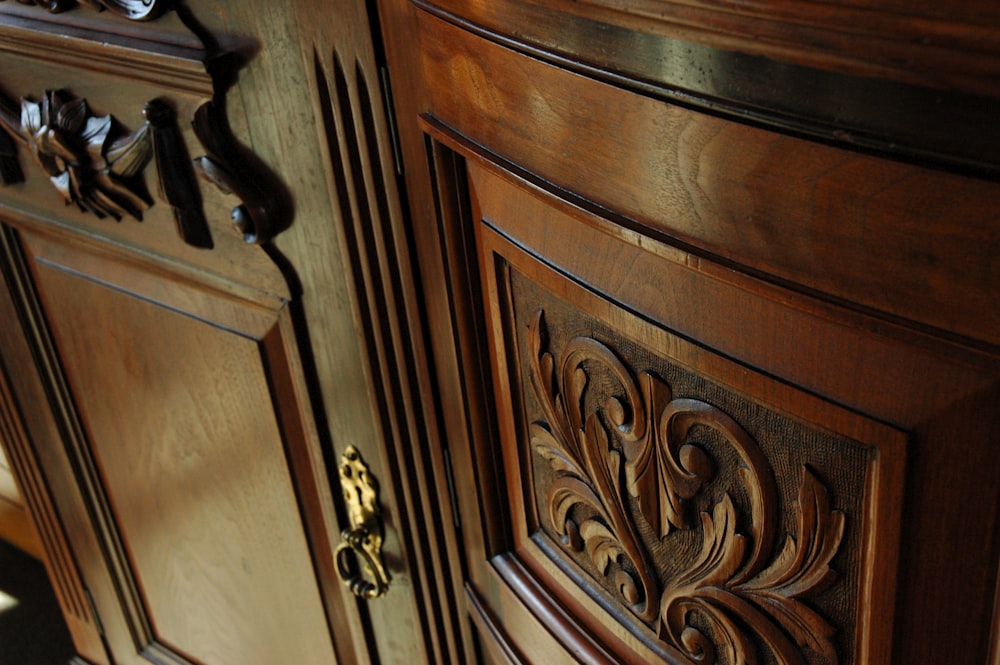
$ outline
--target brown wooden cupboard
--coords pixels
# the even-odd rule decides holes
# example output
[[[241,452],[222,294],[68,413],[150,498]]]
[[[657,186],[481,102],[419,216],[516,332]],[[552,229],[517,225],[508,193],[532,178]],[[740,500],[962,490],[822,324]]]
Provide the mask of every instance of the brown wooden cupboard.
[[[436,663],[999,664],[1000,188],[1000,16],[989,2],[935,3],[480,0],[236,3],[98,0],[95,6],[0,3],[0,268],[0,425],[82,663]]]

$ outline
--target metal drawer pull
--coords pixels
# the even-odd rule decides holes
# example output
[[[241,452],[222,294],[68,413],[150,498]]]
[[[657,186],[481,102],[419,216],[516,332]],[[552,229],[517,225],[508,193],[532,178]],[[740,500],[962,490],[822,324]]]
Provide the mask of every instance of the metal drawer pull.
[[[342,456],[339,469],[341,486],[347,505],[350,528],[343,530],[341,534],[343,541],[335,551],[337,573],[355,595],[364,598],[378,598],[386,593],[390,579],[382,560],[383,525],[379,516],[378,484],[355,447],[350,445]],[[352,562],[351,552],[357,561]]]

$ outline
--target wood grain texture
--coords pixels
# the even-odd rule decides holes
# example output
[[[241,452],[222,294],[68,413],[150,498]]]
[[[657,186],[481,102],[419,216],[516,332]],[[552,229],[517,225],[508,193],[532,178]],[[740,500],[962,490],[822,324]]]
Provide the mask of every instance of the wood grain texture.
[[[4,444],[3,431],[0,428],[0,539],[12,544],[37,559],[42,559],[43,551],[12,472],[3,450],[8,444]]]
[[[996,188],[991,183],[879,160],[713,118],[651,100],[532,61],[427,17],[428,45],[423,66],[433,89],[449,92],[433,97],[428,110],[439,120],[489,150],[590,203],[623,215],[626,226],[647,227],[769,277],[894,316],[905,316],[952,333],[996,343],[1000,312],[991,294],[999,276],[990,252],[976,253],[977,247],[996,247]],[[963,293],[961,300],[944,295],[953,290]]]
[[[586,21],[632,30],[636,35],[666,35],[731,51],[765,56],[769,59],[887,80],[899,80],[942,89],[979,91],[996,96],[996,73],[1000,64],[1000,48],[995,29],[1000,22],[1000,14],[985,2],[920,3],[876,2],[799,2],[791,4],[768,0],[748,2],[710,2],[702,0],[643,0],[634,3],[617,0],[587,0],[582,3],[517,1],[497,3],[478,0],[434,0],[429,3],[460,17],[507,34],[549,45],[567,54],[593,54],[589,47],[567,38],[574,32],[573,22]],[[563,17],[564,25],[558,26],[558,16]],[[614,54],[603,56],[613,62]]]
[[[596,293],[628,304],[628,309],[666,323],[735,357],[753,358],[753,364],[870,416],[869,425],[858,429],[857,419],[809,404],[803,393],[748,379],[746,369],[732,373],[711,359],[713,354],[700,352],[682,361],[727,382],[737,380],[741,392],[777,400],[806,420],[887,444],[879,472],[854,474],[862,481],[869,506],[854,515],[863,518],[865,535],[855,543],[870,559],[856,583],[870,596],[854,626],[855,650],[838,646],[838,662],[903,662],[918,649],[914,636],[923,634],[928,617],[911,604],[904,613],[907,628],[897,627],[895,648],[884,630],[898,593],[908,594],[914,578],[897,588],[891,579],[897,566],[893,544],[900,534],[904,450],[917,445],[917,461],[910,473],[923,479],[923,491],[945,502],[948,482],[933,482],[924,473],[940,464],[924,458],[947,440],[927,426],[936,420],[957,424],[940,398],[941,390],[957,392],[968,409],[997,397],[995,362],[989,356],[941,344],[923,333],[788,292],[655,242],[553,195],[553,189],[530,177],[525,180],[485,161],[490,155],[430,122],[425,126],[470,160],[452,160],[464,178],[442,168],[437,177],[468,188],[456,200],[468,199],[472,217],[453,220],[487,220],[478,235],[486,246],[479,258],[481,274],[492,285],[484,292],[492,317],[489,357],[502,364],[494,373],[498,414],[519,413],[525,400],[512,385],[527,385],[528,369],[507,373],[501,368],[518,364],[497,340],[525,335],[530,309],[521,324],[514,324],[508,301],[518,290],[506,285],[506,262],[523,251],[551,261],[573,279],[549,270],[533,271],[532,278],[566,299],[578,303],[579,283]],[[508,461],[505,471],[512,523],[484,497],[480,509],[495,517],[482,527],[490,532],[509,524],[514,534],[530,534],[533,522],[517,516],[543,500],[533,498],[528,479],[538,475],[529,464]],[[906,554],[930,566],[951,566],[952,557],[965,556],[964,570],[972,570],[989,588],[994,573],[973,529],[964,532],[967,545],[935,543]],[[532,562],[533,575],[554,575],[563,581],[546,588],[571,608],[572,623],[596,610],[564,585],[588,585],[577,576],[571,584],[544,562],[561,548],[541,549],[515,536],[514,557]],[[977,471],[989,449],[990,407],[971,419],[963,406],[966,433],[984,443],[973,454],[980,462],[962,463],[962,472],[978,479],[975,490],[989,503],[998,488]],[[522,621],[505,585],[473,571],[484,596],[483,603],[499,616],[498,623]],[[658,657],[603,620],[574,630],[599,634],[605,644],[619,644],[618,659],[631,652],[643,663]],[[603,314],[618,333],[609,333],[617,345],[624,335],[631,350],[642,326],[610,305]],[[507,442],[526,435],[527,426],[501,416],[500,433]],[[971,603],[990,613],[992,595],[968,593],[961,605]],[[495,449],[480,448],[477,468],[496,468]],[[526,637],[527,659],[557,657]],[[908,434],[879,435],[877,421],[889,421]],[[520,600],[540,617],[548,616],[528,593]],[[958,658],[971,663],[978,647],[971,646]],[[989,627],[980,623],[980,645],[988,641]],[[501,537],[487,557],[507,550]],[[475,487],[489,488],[494,477],[476,479]],[[670,354],[678,353],[678,344],[659,341]],[[995,528],[993,512],[986,516],[987,532]],[[517,258],[518,271],[533,261]],[[882,546],[875,546],[874,534],[881,534]],[[846,362],[851,372],[834,371]],[[580,328],[593,336],[593,325]]]
[[[406,233],[395,187],[395,168],[382,92],[381,53],[372,41],[369,8],[362,3],[340,3],[334,12],[321,3],[303,1],[277,8],[265,3],[187,3],[142,28],[82,9],[51,16],[13,3],[0,4],[5,91],[39,80],[80,92],[131,125],[135,120],[133,105],[144,95],[168,93],[181,118],[189,118],[215,91],[202,66],[217,51],[234,51],[249,59],[224,101],[233,138],[279,172],[292,175],[276,192],[296,217],[286,237],[263,251],[242,251],[243,238],[226,229],[234,197],[208,188],[204,201],[216,244],[215,257],[179,249],[161,232],[165,220],[154,205],[139,232],[119,226],[103,228],[39,201],[48,182],[29,173],[25,185],[3,191],[3,201],[18,227],[56,236],[67,227],[97,236],[82,242],[99,256],[81,265],[73,247],[49,256],[85,272],[99,270],[107,257],[104,239],[128,248],[139,265],[165,278],[159,287],[149,281],[152,298],[202,318],[227,317],[225,325],[253,325],[237,310],[206,312],[188,286],[249,299],[248,313],[282,299],[295,299],[281,334],[263,337],[274,390],[294,396],[299,415],[280,414],[282,432],[299,430],[323,446],[290,450],[297,491],[314,497],[302,506],[319,572],[318,586],[327,605],[330,630],[337,635],[337,656],[344,662],[412,662],[414,648],[436,662],[469,660],[468,626],[456,621],[458,565],[449,560],[439,542],[454,542],[446,476],[424,460],[444,459],[440,447],[428,450],[437,422],[423,416],[421,402],[431,396],[420,335],[408,331],[420,318],[416,285],[406,280]],[[323,558],[336,546],[337,513],[321,460],[349,442],[377,463],[376,475],[401,479],[386,485],[384,496],[395,601],[361,609],[335,578],[332,562]],[[317,61],[331,73],[334,52],[341,59],[344,88],[324,92]],[[198,156],[198,137],[182,126],[189,153]],[[355,142],[353,154],[330,148],[348,137]],[[442,516],[433,532],[424,533],[426,514]],[[239,158],[228,162],[226,170],[243,172],[248,164]],[[348,166],[349,190],[337,190]],[[371,622],[394,629],[373,632]],[[258,203],[274,203],[273,190]],[[316,413],[301,403],[308,396]],[[325,115],[338,121],[320,126]],[[382,336],[374,340],[373,320]]]
[[[96,665],[108,665],[108,655],[102,639],[100,624],[89,603],[80,568],[100,557],[98,545],[90,537],[85,508],[80,501],[79,491],[65,461],[61,430],[48,410],[36,407],[52,398],[40,378],[42,371],[34,364],[32,348],[25,331],[33,327],[34,321],[31,294],[22,255],[10,230],[3,225],[0,237],[0,262],[6,287],[0,294],[0,312],[7,325],[0,327],[0,343],[3,349],[3,360],[0,364],[0,432],[5,444],[44,553],[42,558],[77,651]],[[90,583],[93,590],[99,582],[92,577]],[[63,473],[54,473],[54,466]]]
[[[94,457],[142,602],[152,641],[207,663],[272,662],[286,658],[305,663],[329,662],[334,658],[301,520],[287,518],[298,513],[281,430],[273,412],[268,363],[258,340],[272,333],[236,327],[232,319],[217,324],[150,301],[133,275],[129,287],[71,273],[51,260],[39,262],[36,274],[78,407],[82,411]],[[286,442],[292,448],[303,445],[300,440]],[[274,404],[275,410],[294,406]]]

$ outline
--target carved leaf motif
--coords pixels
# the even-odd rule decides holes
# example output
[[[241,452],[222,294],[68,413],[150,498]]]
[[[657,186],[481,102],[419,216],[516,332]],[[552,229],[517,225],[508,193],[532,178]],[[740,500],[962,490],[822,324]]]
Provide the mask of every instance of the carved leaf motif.
[[[690,643],[698,649],[707,636],[693,637],[696,630],[690,623],[691,613],[697,613],[713,627],[713,640],[720,644],[753,643],[741,633],[751,630],[781,665],[798,665],[805,662],[802,647],[821,655],[826,662],[837,663],[838,659],[832,640],[835,631],[828,621],[798,598],[819,592],[833,581],[835,574],[828,566],[841,544],[845,519],[844,514],[830,510],[825,490],[808,468],[804,468],[799,494],[798,545],[790,534],[782,551],[767,569],[748,583],[740,584],[735,574],[746,554],[746,539],[735,531],[735,511],[728,495],[716,507],[711,517],[706,513],[702,515],[703,547],[696,563],[665,590],[661,602],[664,626],[669,639],[680,646]],[[749,654],[725,647],[723,651],[727,663],[756,662]],[[691,658],[704,659],[703,654],[688,651]],[[715,662],[714,656],[705,662]]]
[[[641,373],[639,382],[611,348],[590,337],[570,339],[558,362],[548,351],[544,315],[540,310],[529,324],[529,343],[532,353],[529,380],[544,416],[531,424],[531,445],[556,475],[548,487],[549,520],[571,550],[586,552],[596,573],[644,620],[697,663],[758,664],[761,647],[780,665],[804,665],[806,651],[816,654],[829,663],[838,663],[831,624],[802,600],[825,590],[837,577],[829,564],[840,549],[846,516],[831,509],[828,493],[809,468],[804,466],[799,490],[796,532],[787,534],[783,548],[777,553],[778,498],[773,472],[755,441],[738,423],[720,409],[699,400],[673,397],[670,387],[650,373]],[[739,463],[731,477],[741,484],[747,501],[747,534],[739,533],[737,509],[729,492],[695,524],[688,514],[690,502],[715,475],[714,462],[697,437],[708,434],[737,453]],[[703,538],[700,551],[683,570],[665,583],[657,599],[653,595],[660,586],[634,521],[641,515],[663,540],[674,529],[697,529]],[[595,372],[601,372],[601,384],[618,386],[602,405],[593,406],[586,394]]]
[[[19,123],[7,112],[0,114],[0,122],[12,137],[24,145],[65,201],[102,218],[108,216],[118,219],[128,215],[141,220],[143,211],[153,203],[141,182],[134,177],[149,161],[150,149],[144,131],[121,137],[112,146],[108,142],[115,125],[111,116],[93,116],[83,98],[71,98],[63,91],[48,91],[44,92],[41,102],[22,99]]]
[[[827,492],[808,468],[804,468],[798,502],[798,542],[789,534],[783,549],[771,566],[743,588],[767,611],[802,645],[822,655],[827,661],[836,662],[831,640],[835,630],[821,616],[806,605],[792,600],[821,592],[835,580],[837,574],[828,566],[838,551],[845,530],[845,516],[841,512],[831,511]]]
[[[557,475],[547,491],[551,523],[562,534],[564,543],[574,550],[584,548],[598,572],[608,578],[607,585],[622,597],[633,612],[644,621],[656,617],[656,581],[647,557],[626,507],[620,451],[613,449],[604,425],[596,414],[584,415],[588,376],[581,366],[587,362],[597,362],[612,369],[632,396],[638,395],[630,376],[611,351],[592,338],[577,338],[567,351],[557,373],[552,355],[542,350],[546,343],[543,316],[540,311],[529,326],[529,343],[533,351],[530,380],[546,419],[532,425],[533,446],[552,466]]]

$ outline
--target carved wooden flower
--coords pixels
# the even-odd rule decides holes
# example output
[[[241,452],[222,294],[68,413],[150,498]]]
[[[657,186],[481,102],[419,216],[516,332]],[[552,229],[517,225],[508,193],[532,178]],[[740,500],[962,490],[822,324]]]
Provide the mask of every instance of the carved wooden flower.
[[[34,4],[44,8],[53,13],[59,13],[71,9],[78,4],[87,6],[97,11],[103,11],[107,9],[130,20],[140,21],[153,19],[168,8],[171,0],[18,0],[23,4]]]
[[[126,215],[142,220],[142,211],[153,204],[138,175],[152,158],[152,148],[147,124],[135,132],[112,140],[116,124],[111,116],[93,116],[83,98],[70,98],[62,91],[46,91],[40,103],[22,98],[20,123],[13,133],[28,149],[43,171],[65,200],[101,217],[109,216],[119,219]]]

